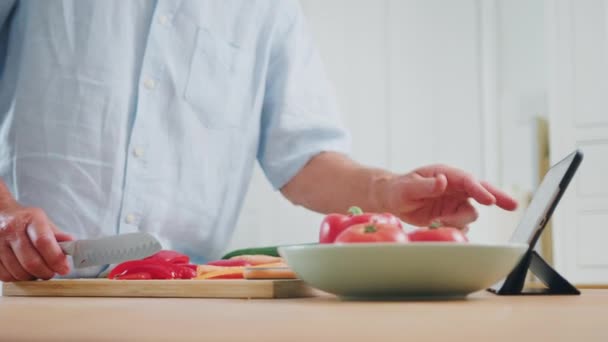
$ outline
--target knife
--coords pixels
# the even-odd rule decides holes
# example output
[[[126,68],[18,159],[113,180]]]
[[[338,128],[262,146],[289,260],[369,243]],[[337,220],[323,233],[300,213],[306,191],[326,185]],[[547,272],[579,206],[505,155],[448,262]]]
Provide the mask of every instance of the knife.
[[[64,253],[72,256],[74,267],[81,268],[98,265],[114,264],[129,260],[143,259],[163,249],[160,243],[155,237],[148,233],[142,232],[123,234],[95,239],[58,242]]]

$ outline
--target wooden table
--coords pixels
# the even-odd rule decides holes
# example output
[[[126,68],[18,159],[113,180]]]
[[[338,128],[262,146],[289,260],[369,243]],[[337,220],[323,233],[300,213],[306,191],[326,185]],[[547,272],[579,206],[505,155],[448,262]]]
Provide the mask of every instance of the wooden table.
[[[431,340],[454,341],[608,341],[608,290],[584,290],[582,296],[533,296],[501,297],[482,292],[471,295],[467,300],[447,301],[345,302],[328,295],[313,298],[261,300],[116,298],[56,298],[0,297],[0,341],[50,341],[143,340],[176,341],[184,340],[211,341],[235,340],[244,341],[293,341],[306,340],[327,341],[424,341]]]

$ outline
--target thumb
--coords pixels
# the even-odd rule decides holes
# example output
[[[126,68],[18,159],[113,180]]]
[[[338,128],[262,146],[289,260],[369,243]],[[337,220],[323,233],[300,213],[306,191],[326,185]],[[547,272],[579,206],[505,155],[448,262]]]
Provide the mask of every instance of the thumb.
[[[74,237],[71,235],[62,231],[55,226],[55,225],[51,223],[51,228],[53,231],[55,237],[58,242],[70,241],[74,240]]]
[[[435,198],[443,195],[447,187],[447,179],[444,174],[440,174],[430,177],[424,177],[416,173],[413,177],[409,177],[402,182],[402,189],[403,199],[408,200],[414,200],[430,198]]]

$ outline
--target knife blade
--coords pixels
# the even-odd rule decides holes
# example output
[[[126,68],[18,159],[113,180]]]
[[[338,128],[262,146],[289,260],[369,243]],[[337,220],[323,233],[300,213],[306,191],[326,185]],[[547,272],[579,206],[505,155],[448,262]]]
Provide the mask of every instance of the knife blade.
[[[72,256],[74,267],[81,268],[98,265],[114,264],[129,260],[134,260],[147,257],[161,250],[162,247],[160,243],[155,237],[148,233],[142,232],[137,232],[93,239],[58,242],[64,253]]]

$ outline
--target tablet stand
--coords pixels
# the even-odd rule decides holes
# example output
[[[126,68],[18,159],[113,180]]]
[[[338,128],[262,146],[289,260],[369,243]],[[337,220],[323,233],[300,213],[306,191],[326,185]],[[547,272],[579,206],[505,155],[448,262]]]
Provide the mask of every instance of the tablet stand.
[[[580,291],[552,268],[531,246],[526,253],[520,262],[511,272],[503,282],[488,290],[498,295],[579,295]],[[529,270],[543,283],[548,287],[546,288],[540,288],[524,289],[525,282],[528,270]]]

